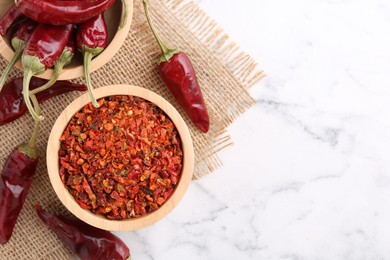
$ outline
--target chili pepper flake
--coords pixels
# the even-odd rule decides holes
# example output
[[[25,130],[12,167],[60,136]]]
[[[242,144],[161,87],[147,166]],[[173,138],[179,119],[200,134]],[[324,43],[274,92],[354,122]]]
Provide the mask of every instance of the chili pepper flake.
[[[156,105],[139,97],[127,96],[111,96],[98,100],[100,108],[94,108],[91,103],[83,107],[69,122],[60,139],[61,143],[59,152],[60,170],[60,176],[62,181],[72,195],[82,208],[91,210],[93,213],[105,216],[106,218],[118,220],[138,217],[154,211],[163,205],[173,193],[180,179],[183,163],[183,153],[179,134],[170,118]]]

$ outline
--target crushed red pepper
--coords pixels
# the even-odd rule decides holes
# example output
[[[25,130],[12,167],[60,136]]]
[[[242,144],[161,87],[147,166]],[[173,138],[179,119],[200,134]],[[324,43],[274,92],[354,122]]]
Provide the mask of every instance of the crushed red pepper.
[[[59,153],[60,171],[60,177],[62,181],[82,208],[90,210],[94,213],[103,215],[107,218],[118,220],[138,217],[156,210],[167,201],[172,194],[180,178],[183,164],[183,153],[180,139],[177,129],[169,117],[155,104],[138,97],[130,96],[111,96],[99,100],[99,108],[94,108],[90,102],[72,117],[60,139],[61,143]]]

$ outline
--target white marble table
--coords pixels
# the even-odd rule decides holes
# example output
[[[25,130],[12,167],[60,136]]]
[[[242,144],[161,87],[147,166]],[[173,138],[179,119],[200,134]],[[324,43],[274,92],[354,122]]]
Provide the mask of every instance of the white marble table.
[[[245,51],[251,54],[268,74],[267,78],[250,91],[259,103],[228,128],[236,144],[220,153],[224,166],[211,175],[192,183],[183,201],[167,218],[148,228],[139,231],[119,234],[129,245],[136,260],[197,259],[278,259],[282,260],[325,259],[371,260],[390,259],[390,46],[390,2],[386,0],[319,0],[315,1],[301,0],[197,0],[207,13],[217,21]]]

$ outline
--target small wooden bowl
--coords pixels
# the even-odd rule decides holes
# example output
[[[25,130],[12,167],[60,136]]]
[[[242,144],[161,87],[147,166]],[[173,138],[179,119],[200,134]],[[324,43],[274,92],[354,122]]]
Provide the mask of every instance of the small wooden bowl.
[[[183,168],[181,177],[172,196],[157,210],[146,215],[137,218],[122,220],[109,220],[101,215],[97,215],[86,209],[82,209],[61,181],[59,173],[59,159],[58,152],[60,148],[60,137],[73,115],[81,109],[86,104],[90,102],[90,98],[87,93],[78,98],[74,101],[60,114],[53,127],[48,141],[47,152],[47,167],[51,183],[57,195],[66,208],[81,220],[93,226],[110,231],[126,231],[139,229],[152,224],[166,216],[179,202],[187,189],[192,178],[194,165],[194,151],[191,136],[187,126],[181,116],[173,106],[163,98],[155,93],[140,87],[125,85],[113,85],[96,89],[95,94],[96,98],[100,98],[115,95],[129,95],[141,97],[155,104],[159,107],[168,115],[175,125],[179,133],[182,142],[183,156]]]
[[[125,25],[121,28],[119,28],[119,24],[122,12],[122,2],[118,0],[105,12],[105,18],[109,34],[108,45],[106,49],[99,55],[92,60],[90,70],[91,72],[95,71],[106,64],[118,51],[124,42],[129,32],[133,13],[133,0],[125,0],[128,5],[128,16]],[[63,70],[58,80],[68,80],[84,76],[83,61],[81,54],[77,54],[74,58],[71,64],[67,65]],[[12,58],[14,54],[14,51],[10,44],[10,36],[9,34],[5,37],[0,37],[0,54],[9,62]],[[14,3],[14,0],[0,0],[0,19],[4,14]],[[53,69],[49,69],[45,73],[35,76],[49,80],[53,74]],[[14,66],[21,71],[23,71],[22,63],[19,60]]]

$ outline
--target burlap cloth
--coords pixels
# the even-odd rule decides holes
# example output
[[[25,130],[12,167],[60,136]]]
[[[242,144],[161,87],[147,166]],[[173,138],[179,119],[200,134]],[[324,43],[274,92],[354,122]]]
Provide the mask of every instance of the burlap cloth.
[[[92,74],[93,83],[95,87],[120,83],[137,85],[151,90],[161,95],[172,103],[182,115],[188,124],[193,138],[196,160],[194,176],[198,178],[210,173],[222,164],[217,155],[218,151],[230,145],[232,141],[225,129],[241,114],[255,103],[247,90],[264,75],[251,58],[240,50],[217,25],[191,0],[151,0],[150,10],[154,21],[163,39],[173,47],[178,47],[188,53],[195,67],[203,92],[211,119],[211,127],[208,134],[204,134],[195,128],[177,104],[157,74],[156,65],[160,52],[144,17],[141,0],[134,0],[134,15],[130,32],[122,48],[108,64]],[[19,218],[10,241],[5,245],[0,245],[0,259],[74,259],[74,257],[54,235],[37,220],[33,207],[36,203],[40,203],[49,210],[56,213],[69,214],[57,198],[50,184],[46,169],[45,154],[48,137],[55,120],[64,108],[82,93],[71,93],[51,99],[41,106],[45,117],[38,140],[41,158],[34,182]],[[32,131],[34,121],[27,115],[9,124],[0,127],[0,165],[3,165],[8,155],[15,146],[25,141]],[[0,72],[6,67],[6,61],[0,57]],[[11,73],[10,78],[22,75],[19,71],[15,70]]]

